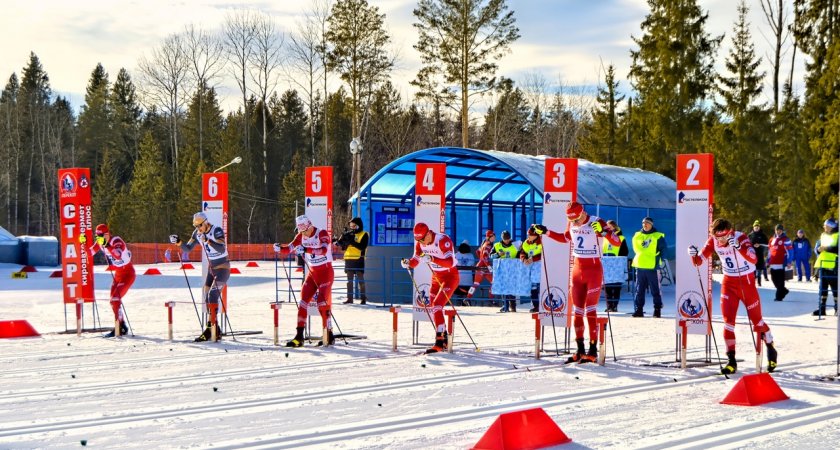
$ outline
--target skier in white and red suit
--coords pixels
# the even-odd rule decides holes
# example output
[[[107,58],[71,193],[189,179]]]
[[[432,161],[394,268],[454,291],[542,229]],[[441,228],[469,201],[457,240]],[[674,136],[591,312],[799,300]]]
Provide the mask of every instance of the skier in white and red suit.
[[[485,235],[485,239],[476,252],[478,259],[472,287],[468,291],[467,299],[472,298],[483,279],[487,279],[491,283],[493,282],[492,267],[492,261],[490,256],[496,237],[495,233],[491,230],[486,230]]]
[[[122,299],[135,280],[136,276],[135,270],[131,261],[131,253],[122,237],[112,235],[106,224],[98,224],[95,229],[94,244],[87,249],[92,256],[101,251],[105,255],[110,266],[114,266],[113,277],[110,293],[110,304],[114,313],[115,320],[119,320],[120,334],[125,336],[128,332],[122,308]],[[78,239],[82,245],[87,242],[85,234],[81,234]],[[115,330],[112,330],[106,337],[115,337]]]
[[[534,229],[537,234],[542,234],[561,243],[571,243],[571,250],[574,258],[571,276],[571,300],[573,305],[574,323],[577,347],[577,352],[569,358],[567,362],[592,362],[597,360],[597,310],[603,279],[603,268],[601,262],[601,245],[598,238],[602,236],[615,246],[620,246],[620,239],[607,227],[606,220],[587,214],[582,205],[574,201],[567,204],[566,213],[568,221],[566,232],[560,233],[549,230],[543,225],[535,225]],[[584,352],[584,314],[588,323],[590,344],[588,352]]]
[[[304,258],[309,270],[303,282],[301,290],[301,297],[298,307],[296,336],[286,343],[287,347],[303,347],[304,332],[309,306],[317,294],[317,305],[322,321],[322,326],[327,329],[327,345],[334,345],[335,338],[332,331],[331,308],[331,291],[334,278],[332,247],[332,239],[325,229],[317,229],[306,215],[296,217],[296,228],[298,232],[288,247],[298,255]],[[274,244],[274,250],[279,253],[283,246],[279,244]],[[324,345],[323,339],[317,345]]]
[[[443,352],[447,347],[447,337],[443,309],[445,305],[459,285],[459,274],[455,257],[453,243],[449,236],[443,233],[434,233],[425,223],[419,222],[415,224],[413,232],[415,241],[414,254],[410,259],[402,259],[401,264],[405,269],[417,267],[420,263],[428,264],[432,271],[432,278],[430,290],[430,302],[432,306],[432,315],[436,331],[435,343],[426,353]]]
[[[739,302],[743,302],[754,331],[762,334],[767,347],[768,371],[772,372],[776,369],[777,352],[773,344],[773,338],[768,325],[763,321],[761,309],[760,297],[757,291],[755,276],[756,253],[748,237],[739,231],[734,231],[730,221],[719,218],[714,220],[710,228],[710,236],[701,250],[694,245],[688,246],[688,253],[694,265],[699,266],[716,252],[721,262],[722,271],[724,275],[721,288],[721,310],[725,324],[723,334],[727,348],[728,363],[721,371],[725,374],[735,373],[737,369],[735,354],[736,339],[734,329]]]

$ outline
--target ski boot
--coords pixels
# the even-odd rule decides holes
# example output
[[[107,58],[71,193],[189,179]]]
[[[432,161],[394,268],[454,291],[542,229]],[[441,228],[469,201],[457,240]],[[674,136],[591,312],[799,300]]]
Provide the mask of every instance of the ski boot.
[[[815,316],[825,316],[826,314],[826,307],[827,299],[821,299],[817,310],[813,311],[812,315]]]
[[[577,349],[576,353],[571,356],[566,360],[566,364],[577,362],[581,362],[585,356],[584,343],[584,338],[580,338],[576,339]]]
[[[737,362],[735,358],[735,351],[728,351],[726,354],[728,358],[728,364],[721,369],[721,373],[725,375],[732,374],[737,371]],[[768,356],[769,358],[769,353]]]
[[[328,329],[327,334],[327,345],[331,346],[334,345],[335,341],[335,337],[333,333],[332,329]],[[317,346],[322,346],[324,345],[323,338],[322,336],[322,339],[318,341]]]
[[[777,366],[777,351],[772,343],[766,343],[767,355],[768,363],[767,367],[767,371],[770,373],[774,372]]]
[[[205,330],[198,337],[194,339],[194,342],[203,342],[211,340],[212,334],[212,326],[211,322],[207,322]],[[221,331],[217,323],[216,325],[216,335],[218,340],[221,340]]]
[[[296,334],[294,338],[286,343],[285,347],[303,347],[304,336],[303,338],[304,327],[296,327]]]
[[[120,326],[119,324],[120,331],[120,335],[123,336],[127,335],[129,330],[124,321],[120,321]],[[111,331],[103,336],[104,337],[108,338],[115,337],[115,330],[111,330]]]
[[[579,363],[597,362],[597,346],[595,341],[590,341],[589,351],[584,355],[581,356]]]
[[[446,351],[448,347],[448,332],[437,332],[435,342],[433,346],[426,350],[426,354],[442,352]]]

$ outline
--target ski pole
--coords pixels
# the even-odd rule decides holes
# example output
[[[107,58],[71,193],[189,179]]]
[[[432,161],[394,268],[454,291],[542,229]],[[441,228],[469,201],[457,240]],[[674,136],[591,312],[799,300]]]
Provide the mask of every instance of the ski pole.
[[[761,357],[762,353],[761,348],[761,340],[757,342],[753,333],[754,326],[749,316],[749,312],[747,309],[747,318],[750,325],[750,334],[756,353],[756,366],[759,373],[762,373],[762,366]],[[741,299],[744,303],[746,308],[746,299],[743,288],[742,280],[740,275],[738,275],[738,280],[739,290],[741,294]],[[733,248],[733,255],[736,267],[740,269],[740,265],[738,255],[738,249]],[[734,237],[734,232],[731,236]]]
[[[711,332],[719,365],[721,371],[727,379],[729,379],[728,375],[723,372],[723,367],[720,356],[718,346],[716,340],[716,336],[712,324],[712,320],[711,309],[705,292],[703,288],[702,279],[699,268],[699,266],[695,266],[698,278],[698,282],[700,287],[700,292],[702,293],[705,307],[707,311],[707,316],[709,323],[709,328]]]
[[[612,329],[613,326],[611,321],[610,308],[608,307],[606,311],[608,318],[608,330],[610,334],[610,338],[612,346],[614,358],[614,362],[617,362],[617,357],[614,344],[614,335]],[[601,246],[600,241],[599,242],[596,237],[596,245],[599,256],[599,260],[604,259],[601,251]]]
[[[554,304],[553,295],[551,291],[551,284],[549,280],[547,268],[547,256],[545,251],[545,247],[543,245],[542,259],[541,263],[545,278],[547,286],[546,287],[547,296],[549,300],[550,309],[549,313],[551,317],[552,328],[554,336],[556,354],[559,358],[559,346],[557,338],[554,314]]]
[[[425,304],[427,301],[431,303],[429,299],[424,295],[426,294],[421,292],[414,278],[410,269],[406,268],[409,277],[415,289],[418,294],[423,296],[422,299],[424,301],[423,308],[427,315],[427,316],[435,331],[437,334],[437,328],[434,323],[434,321],[431,316]]]
[[[474,345],[476,352],[480,352],[480,349],[475,342],[455,306],[451,301],[450,296],[446,294],[444,289],[444,294],[446,301],[452,308],[455,314],[468,336],[472,344]],[[439,290],[444,288],[442,281],[439,280]],[[431,272],[431,264],[427,261],[426,263]],[[437,333],[437,327],[436,330]]]
[[[133,331],[133,328],[128,317],[127,310],[125,307],[125,303],[120,298],[121,309],[122,307],[123,314],[125,317],[129,330],[131,333],[132,337],[136,336],[135,335]],[[112,277],[112,286],[116,282],[114,274],[112,270],[110,273]]]
[[[203,325],[200,314],[198,310],[197,306],[191,287],[188,277],[184,268],[182,259],[180,253],[180,247],[177,252],[179,263],[183,272],[188,289],[197,317],[199,324],[199,329],[203,329]]]
[[[330,298],[330,304],[327,311],[328,317],[335,323],[337,328],[342,336],[345,345],[348,345],[347,339],[343,334],[333,313],[331,306],[331,296]],[[306,268],[309,272],[307,276],[311,276],[314,283],[320,288],[320,285],[310,264],[306,260],[305,255],[302,259]]]
[[[210,261],[209,253],[204,244],[199,243],[205,256],[207,257],[208,265],[208,270],[213,278],[211,285],[207,292],[207,297],[204,302],[209,305],[209,298],[211,293],[214,288],[218,291],[220,291],[217,285],[217,277],[216,272],[213,268]],[[233,341],[236,342],[235,333],[233,329],[226,310],[225,299],[222,298],[221,292],[219,292],[219,301],[222,307],[222,311],[223,313],[232,337]]]

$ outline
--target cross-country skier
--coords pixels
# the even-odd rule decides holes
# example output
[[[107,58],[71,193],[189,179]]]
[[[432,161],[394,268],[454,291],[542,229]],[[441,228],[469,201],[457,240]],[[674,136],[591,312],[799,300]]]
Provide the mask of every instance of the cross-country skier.
[[[443,352],[447,347],[447,336],[443,311],[445,305],[459,284],[459,278],[452,240],[445,233],[434,233],[425,223],[419,222],[415,224],[413,232],[415,241],[414,253],[411,258],[400,260],[403,268],[413,268],[422,263],[428,264],[432,272],[432,278],[430,292],[430,300],[432,307],[432,314],[436,332],[435,344],[426,353]]]
[[[334,345],[335,338],[332,331],[331,308],[331,290],[334,279],[332,248],[332,240],[326,229],[317,229],[306,215],[300,215],[295,220],[297,233],[292,242],[288,244],[289,249],[305,259],[309,270],[303,282],[301,290],[301,299],[298,306],[296,336],[286,343],[286,347],[302,347],[309,305],[317,293],[317,307],[322,320],[322,327],[327,330],[327,345]],[[284,246],[275,242],[274,247],[275,252],[281,252]],[[318,345],[324,345],[323,339]]]
[[[113,280],[110,292],[110,304],[114,313],[115,321],[119,321],[120,336],[129,333],[126,325],[122,308],[122,299],[134,282],[136,277],[135,270],[131,261],[131,252],[122,238],[111,234],[109,228],[106,224],[98,224],[95,229],[94,244],[87,249],[92,256],[101,250],[106,257],[109,264],[115,268],[113,272]],[[87,239],[85,234],[80,234],[79,241],[82,245],[86,244]],[[113,330],[104,337],[112,337],[116,336],[116,330]]]
[[[574,324],[577,347],[577,352],[569,358],[566,362],[594,362],[597,358],[597,309],[603,278],[603,268],[601,262],[601,250],[598,238],[603,237],[615,246],[620,246],[621,242],[607,226],[606,222],[601,218],[589,215],[579,203],[574,201],[567,204],[566,213],[568,221],[566,232],[560,233],[549,230],[543,225],[534,225],[535,232],[562,243],[571,243],[571,248],[574,258],[570,290],[574,310]],[[589,350],[585,353],[584,344],[584,314],[589,328]]]
[[[217,316],[222,291],[230,276],[230,264],[227,251],[224,230],[220,227],[210,223],[205,213],[199,212],[193,215],[193,222],[194,229],[188,241],[184,243],[177,234],[170,235],[170,242],[179,246],[182,251],[189,252],[196,246],[200,244],[208,259],[209,268],[204,284],[205,302],[209,315],[206,329],[194,341],[199,342],[210,340],[212,335],[211,325],[215,323],[217,339],[221,339],[221,333],[217,320]]]
[[[773,372],[777,366],[777,354],[769,326],[763,321],[760,300],[756,285],[756,272],[755,265],[757,258],[756,251],[747,236],[733,229],[730,221],[719,218],[714,220],[709,230],[710,236],[701,250],[694,245],[688,246],[688,253],[694,265],[699,266],[716,252],[720,260],[724,276],[721,287],[721,310],[725,324],[723,335],[726,343],[728,363],[722,370],[723,374],[735,373],[737,369],[735,354],[736,339],[734,329],[739,302],[743,302],[754,331],[761,333],[767,347],[768,372]]]
[[[487,279],[490,284],[493,280],[492,269],[492,262],[490,257],[496,237],[495,233],[491,230],[486,230],[484,240],[476,252],[478,259],[476,266],[476,270],[473,276],[473,283],[468,292],[467,299],[472,298],[481,283],[483,279]]]

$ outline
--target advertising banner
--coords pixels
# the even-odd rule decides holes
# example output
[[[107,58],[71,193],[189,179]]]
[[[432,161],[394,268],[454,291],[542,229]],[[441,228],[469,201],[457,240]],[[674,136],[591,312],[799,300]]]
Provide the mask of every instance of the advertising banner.
[[[227,245],[230,238],[229,231],[228,173],[224,172],[216,173],[202,173],[202,200],[201,209],[207,216],[210,223],[223,229],[225,236],[225,245]],[[202,277],[206,278],[209,267],[207,256],[207,249],[202,249]],[[222,291],[223,313],[228,312],[229,308],[227,290],[227,285],[225,285]],[[220,323],[225,324],[224,319]]]
[[[542,326],[570,327],[571,323],[572,306],[569,301],[571,251],[568,243],[564,244],[545,237],[542,241],[543,247],[543,263],[544,269],[540,282],[540,294],[539,313]],[[543,223],[551,230],[562,233],[567,228],[566,208],[569,203],[576,200],[577,190],[578,160],[574,159],[548,158],[545,162],[543,209]]]
[[[414,223],[422,222],[428,225],[430,230],[436,232],[445,232],[446,165],[441,163],[426,164],[418,163],[416,167],[416,180],[414,204]],[[425,264],[420,264],[414,270],[414,279],[417,285],[412,287],[414,294],[413,321],[429,321],[430,308],[428,312],[424,309],[431,306],[429,295],[431,287],[432,276],[431,269]],[[412,239],[412,249],[414,244]]]
[[[707,259],[706,264],[696,268],[685,250],[691,245],[702,248],[708,238],[708,229],[712,220],[713,204],[713,154],[681,154],[677,156],[676,229],[676,262],[675,266],[676,288],[676,301],[675,330],[680,333],[679,322],[682,318],[687,321],[687,333],[709,335],[710,327],[708,320],[712,306],[711,262]]]
[[[85,303],[94,301],[94,281],[93,258],[79,241],[79,236],[85,234],[88,243],[93,243],[93,236],[91,212],[91,197],[92,187],[90,181],[89,168],[70,168],[58,170],[59,190],[60,243],[63,278],[63,302],[75,304],[80,297]]]
[[[315,166],[305,168],[305,214],[317,229],[325,229],[330,236],[332,236],[333,222],[333,166]],[[308,310],[310,316],[317,317],[320,315],[317,305],[317,301],[311,301]]]

